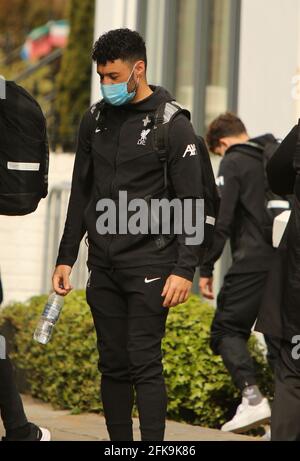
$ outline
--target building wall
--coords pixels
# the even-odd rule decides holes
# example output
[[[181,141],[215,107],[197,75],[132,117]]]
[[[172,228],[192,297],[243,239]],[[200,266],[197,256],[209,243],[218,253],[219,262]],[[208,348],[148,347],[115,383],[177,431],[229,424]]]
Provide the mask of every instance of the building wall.
[[[49,197],[41,201],[37,211],[31,215],[20,217],[10,217],[0,216],[0,265],[4,294],[4,305],[13,300],[22,301],[27,299],[31,296],[43,293],[43,281],[45,254],[46,232],[46,216]],[[54,187],[66,181],[71,181],[74,159],[74,154],[52,154],[50,157],[49,180],[49,192]]]
[[[296,86],[291,84],[293,77],[299,72],[300,62],[300,43],[299,39],[300,11],[300,0],[242,0],[239,93],[239,113],[245,122],[252,136],[267,132],[272,132],[279,137],[284,137],[295,123],[300,114],[299,109],[299,102],[292,98],[292,91]]]

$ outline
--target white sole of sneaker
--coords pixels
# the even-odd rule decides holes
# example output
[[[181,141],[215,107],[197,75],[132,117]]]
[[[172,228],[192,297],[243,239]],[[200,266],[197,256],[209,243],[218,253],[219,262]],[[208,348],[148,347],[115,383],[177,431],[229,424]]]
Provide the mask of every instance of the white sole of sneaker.
[[[44,442],[48,442],[51,441],[51,434],[49,430],[44,428],[40,428],[40,429],[42,433],[42,437],[40,441]]]
[[[238,434],[240,434],[256,428],[262,426],[262,425],[270,423],[270,417],[269,417],[258,420],[245,426],[237,428],[237,429],[230,431],[231,432]]]

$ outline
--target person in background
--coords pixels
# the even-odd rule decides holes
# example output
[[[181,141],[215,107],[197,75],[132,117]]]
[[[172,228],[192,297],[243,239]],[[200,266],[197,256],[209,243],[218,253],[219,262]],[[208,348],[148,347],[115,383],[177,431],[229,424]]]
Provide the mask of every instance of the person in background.
[[[273,191],[277,194],[294,195],[291,215],[279,248],[278,258],[279,266],[276,264],[269,275],[275,278],[279,286],[278,299],[278,309],[272,309],[271,303],[267,302],[263,305],[256,329],[261,332],[278,335],[281,341],[280,353],[275,370],[275,396],[272,409],[271,428],[271,441],[300,441],[300,307],[300,235],[299,231],[300,225],[300,125],[294,126],[270,161],[267,168],[269,183]],[[271,299],[275,295],[271,285],[265,300]]]
[[[216,261],[220,258],[227,240],[230,239],[233,262],[226,275],[220,292],[217,299],[217,308],[211,328],[211,348],[215,354],[220,355],[237,388],[242,392],[242,402],[233,418],[222,427],[222,431],[243,432],[269,421],[271,414],[270,405],[259,388],[253,362],[248,349],[248,340],[257,317],[269,269],[272,265],[274,250],[271,243],[267,241],[264,232],[265,194],[265,184],[262,152],[267,144],[276,143],[275,136],[268,134],[251,139],[243,122],[235,114],[225,113],[212,122],[207,133],[207,142],[211,152],[222,157],[217,182],[221,197],[221,203],[213,243],[200,268],[200,290],[203,296],[213,300],[213,272]],[[266,337],[269,348],[269,360],[273,369],[277,353],[277,342]]]

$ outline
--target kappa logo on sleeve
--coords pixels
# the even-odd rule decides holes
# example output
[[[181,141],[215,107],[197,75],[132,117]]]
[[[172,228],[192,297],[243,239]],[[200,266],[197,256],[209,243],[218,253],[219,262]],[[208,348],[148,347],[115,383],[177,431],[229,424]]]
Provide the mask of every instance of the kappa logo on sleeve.
[[[221,187],[225,185],[225,183],[224,176],[219,176],[216,180],[216,185],[219,187]]]
[[[193,156],[197,155],[197,149],[195,144],[189,144],[186,149],[183,155],[183,159],[184,158],[189,154],[189,156]]]

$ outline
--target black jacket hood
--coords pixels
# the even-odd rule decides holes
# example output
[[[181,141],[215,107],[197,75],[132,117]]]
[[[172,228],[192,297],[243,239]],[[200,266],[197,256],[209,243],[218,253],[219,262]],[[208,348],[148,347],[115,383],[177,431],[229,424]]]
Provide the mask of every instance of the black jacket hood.
[[[250,142],[258,144],[263,147],[270,143],[274,143],[277,141],[273,134],[267,133],[267,134],[259,136],[250,140]]]
[[[234,152],[238,152],[242,153],[244,152],[249,153],[249,148],[252,150],[251,155],[260,158],[263,151],[263,150],[267,144],[274,143],[277,141],[273,134],[266,134],[254,138],[250,138],[249,143],[246,143],[236,144],[230,147],[226,152],[226,156]],[[261,150],[257,148],[254,147],[256,146],[251,146],[251,144],[256,144],[261,147]]]

